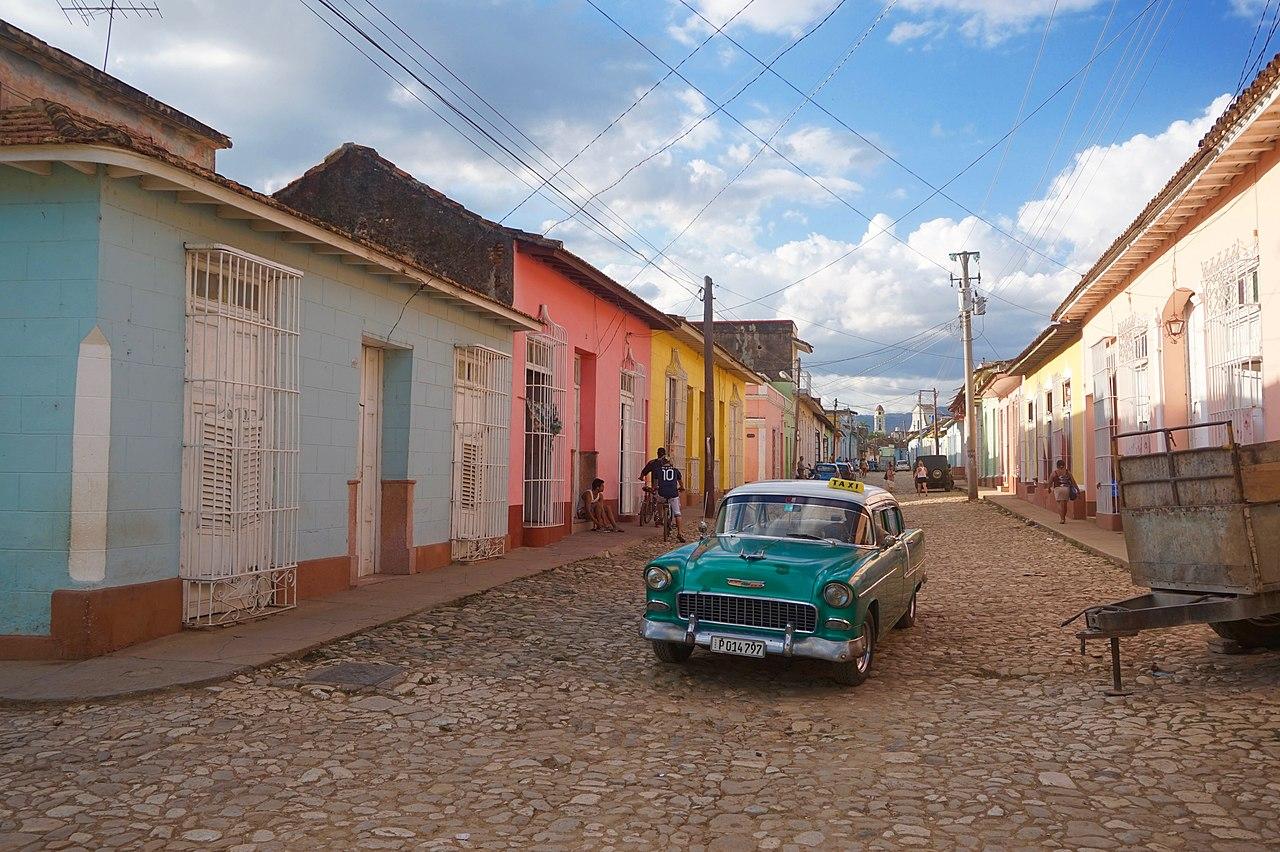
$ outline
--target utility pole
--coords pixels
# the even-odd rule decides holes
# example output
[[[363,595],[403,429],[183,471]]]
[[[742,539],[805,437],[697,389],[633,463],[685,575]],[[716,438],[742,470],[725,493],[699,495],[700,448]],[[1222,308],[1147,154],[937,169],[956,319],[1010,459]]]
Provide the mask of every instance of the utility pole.
[[[705,385],[704,402],[704,463],[703,467],[704,501],[704,517],[711,518],[715,513],[715,430],[714,339],[713,310],[713,283],[710,276],[705,276],[703,294],[704,381]]]
[[[835,462],[840,454],[839,450],[841,441],[843,435],[839,413],[839,405],[838,398],[835,398],[832,411],[834,428],[832,452],[830,461]]]
[[[939,433],[938,422],[938,411],[937,388],[932,389],[933,399],[933,434],[935,455],[940,455]]]
[[[978,282],[970,278],[969,261],[980,257],[980,253],[975,251],[963,251],[950,254],[950,259],[960,261],[961,274],[959,279],[952,278],[959,284],[960,317],[962,328],[965,381],[966,472],[967,498],[970,502],[978,499],[977,445],[978,439],[978,430],[973,369],[972,320],[974,301],[971,286]]]

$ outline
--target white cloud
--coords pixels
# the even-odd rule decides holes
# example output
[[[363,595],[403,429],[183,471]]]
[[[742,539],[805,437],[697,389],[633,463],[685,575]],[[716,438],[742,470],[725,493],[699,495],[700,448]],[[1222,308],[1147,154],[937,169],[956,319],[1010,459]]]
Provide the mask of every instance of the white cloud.
[[[1113,145],[1091,147],[1077,153],[1069,166],[1055,177],[1044,197],[1024,203],[1017,213],[1017,225],[1025,232],[1042,233],[1049,240],[1070,250],[1072,263],[1081,269],[1089,266],[1122,231],[1191,154],[1204,134],[1229,103],[1229,94],[1216,98],[1196,119],[1174,121],[1163,131],[1155,135],[1139,134]]]
[[[902,0],[901,6],[905,10],[922,15],[934,15],[926,22],[938,25],[941,18],[953,18],[959,22],[959,29],[966,37],[992,45],[1023,31],[1054,14],[1058,17],[1089,10],[1100,4],[1103,0]]]
[[[895,44],[900,44],[928,36],[941,28],[940,22],[934,21],[913,22],[905,21],[896,24],[889,33],[888,42]]]
[[[830,0],[756,0],[734,20],[730,29],[741,26],[763,33],[797,36],[810,24],[828,12],[832,4]],[[721,26],[744,6],[743,0],[691,0],[691,4],[713,25]],[[696,15],[689,15],[685,21],[669,28],[669,34],[687,44],[694,44],[714,29]],[[685,10],[683,4],[675,3],[676,11],[682,14]]]

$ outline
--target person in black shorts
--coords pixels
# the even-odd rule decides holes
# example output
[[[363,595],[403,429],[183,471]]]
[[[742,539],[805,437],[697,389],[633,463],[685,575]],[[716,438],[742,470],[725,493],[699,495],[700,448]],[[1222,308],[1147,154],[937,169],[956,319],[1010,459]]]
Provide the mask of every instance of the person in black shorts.
[[[655,472],[658,496],[667,503],[671,520],[678,541],[684,544],[685,540],[680,526],[681,512],[681,495],[684,490],[680,470],[672,465],[669,459],[664,457],[660,466]],[[669,533],[668,529],[664,528],[664,541],[668,539]]]

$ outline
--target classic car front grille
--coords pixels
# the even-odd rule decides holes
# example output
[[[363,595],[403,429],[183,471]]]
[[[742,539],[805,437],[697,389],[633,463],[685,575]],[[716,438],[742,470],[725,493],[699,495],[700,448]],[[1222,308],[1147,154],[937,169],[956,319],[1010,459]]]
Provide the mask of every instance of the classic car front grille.
[[[721,624],[783,630],[790,623],[797,632],[814,632],[817,621],[817,608],[813,605],[796,602],[721,594],[683,592],[678,595],[678,615],[685,620],[695,614],[699,620]]]

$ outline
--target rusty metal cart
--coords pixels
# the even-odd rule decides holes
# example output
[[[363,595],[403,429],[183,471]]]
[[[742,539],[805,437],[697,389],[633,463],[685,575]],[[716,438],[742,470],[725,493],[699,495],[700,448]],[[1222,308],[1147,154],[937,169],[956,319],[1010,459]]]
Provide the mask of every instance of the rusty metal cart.
[[[1112,684],[1109,694],[1124,694],[1120,670],[1120,640],[1146,630],[1207,623],[1216,633],[1245,647],[1280,645],[1280,441],[1247,445],[1236,445],[1231,422],[1221,422],[1121,433],[1112,438],[1119,507],[1134,585],[1150,588],[1151,593],[1090,608],[1063,623],[1064,627],[1083,616],[1086,625],[1077,634],[1083,654],[1087,640],[1107,639],[1110,643]],[[1175,434],[1214,428],[1226,435],[1224,444],[1178,449]],[[1162,450],[1151,445],[1162,442]]]

